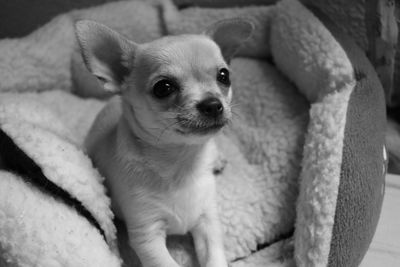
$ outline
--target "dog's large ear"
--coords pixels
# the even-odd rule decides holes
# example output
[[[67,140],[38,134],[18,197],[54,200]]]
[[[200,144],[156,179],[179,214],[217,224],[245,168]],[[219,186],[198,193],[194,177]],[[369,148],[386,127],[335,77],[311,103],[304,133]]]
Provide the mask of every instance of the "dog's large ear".
[[[232,19],[228,19],[217,22],[209,27],[205,32],[206,36],[207,35],[218,44],[225,60],[229,63],[232,58],[238,51],[242,44],[249,39],[254,29],[254,24],[247,20],[239,18]]]
[[[121,85],[124,79],[129,73],[128,59],[133,57],[137,45],[116,32],[105,26],[96,22],[87,20],[82,20],[77,22],[75,26],[76,34],[81,50],[82,56],[87,67],[92,73],[95,76],[103,83],[105,90],[118,93],[121,89]]]

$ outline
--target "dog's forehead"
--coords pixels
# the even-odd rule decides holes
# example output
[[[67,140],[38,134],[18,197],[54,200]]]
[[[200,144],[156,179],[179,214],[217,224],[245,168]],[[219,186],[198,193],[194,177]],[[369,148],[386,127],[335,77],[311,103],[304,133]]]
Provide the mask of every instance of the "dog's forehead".
[[[152,64],[158,67],[162,66],[165,67],[180,67],[184,69],[193,68],[211,68],[225,63],[220,50],[216,43],[206,36],[198,35],[181,35],[179,36],[171,36],[162,38],[147,44],[143,50],[142,57],[143,63]]]

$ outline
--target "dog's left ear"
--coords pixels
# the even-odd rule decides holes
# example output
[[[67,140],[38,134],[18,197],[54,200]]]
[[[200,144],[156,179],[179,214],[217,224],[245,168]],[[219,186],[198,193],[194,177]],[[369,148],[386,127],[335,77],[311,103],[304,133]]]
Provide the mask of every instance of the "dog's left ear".
[[[238,51],[242,44],[249,39],[254,29],[254,24],[247,20],[239,18],[232,19],[228,19],[217,22],[209,27],[204,33],[217,43],[220,48],[222,53],[225,60],[229,63],[232,58]]]

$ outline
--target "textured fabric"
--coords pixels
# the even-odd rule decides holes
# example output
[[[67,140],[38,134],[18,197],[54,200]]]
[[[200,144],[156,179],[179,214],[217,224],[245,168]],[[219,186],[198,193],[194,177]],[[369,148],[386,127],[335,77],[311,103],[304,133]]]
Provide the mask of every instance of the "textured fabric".
[[[0,171],[0,254],[3,261],[8,263],[0,266],[12,266],[29,267],[37,265],[45,267],[68,266],[93,266],[116,267],[120,265],[119,260],[111,251],[98,231],[89,222],[78,215],[75,210],[71,209],[49,197],[23,181],[20,177],[10,173]]]
[[[277,4],[278,11],[271,27],[271,51],[276,64],[297,86],[305,95],[311,103],[310,116],[305,143],[302,162],[302,168],[299,180],[300,190],[297,206],[296,228],[294,237],[296,265],[301,266],[327,266],[328,260],[339,184],[342,159],[344,129],[349,96],[353,89],[355,84],[353,68],[344,51],[325,27],[310,11],[302,7],[298,2],[290,0],[283,0]]]
[[[32,184],[26,182],[17,175],[7,172],[1,171],[0,229],[2,257],[8,262],[17,266],[32,266],[36,264],[42,266],[87,266],[91,264],[98,266],[118,266],[120,259],[111,251],[116,251],[116,230],[112,220],[113,215],[109,207],[110,202],[101,183],[103,178],[94,170],[90,161],[74,143],[70,142],[71,133],[59,119],[54,111],[44,105],[40,102],[36,102],[27,94],[24,98],[14,94],[3,94],[0,99],[0,122],[1,128],[13,141],[16,145],[38,164],[47,178],[72,195],[90,212],[105,233],[107,244],[98,230],[87,220],[79,215],[75,209],[66,206],[48,194],[44,193]],[[52,94],[57,100],[57,93]]]
[[[339,188],[339,197],[336,210],[329,261],[329,266],[358,266],[366,252],[374,234],[379,217],[384,193],[384,178],[386,170],[386,165],[384,153],[384,144],[386,121],[383,89],[372,66],[362,51],[330,21],[325,18],[322,14],[314,11],[320,18],[346,51],[348,56],[354,67],[357,84],[350,97],[347,115],[344,140],[343,161],[341,172],[341,180]]]

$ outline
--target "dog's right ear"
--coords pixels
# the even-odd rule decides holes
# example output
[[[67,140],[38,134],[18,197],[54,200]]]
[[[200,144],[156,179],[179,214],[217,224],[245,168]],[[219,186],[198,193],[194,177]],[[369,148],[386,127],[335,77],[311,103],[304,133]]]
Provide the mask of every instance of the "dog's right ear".
[[[75,28],[77,38],[81,49],[81,53],[87,68],[91,71],[93,75],[97,77],[107,91],[118,93],[121,89],[121,85],[125,78],[129,73],[129,60],[133,59],[137,45],[111,29],[101,24],[87,20],[81,20],[76,23]]]

